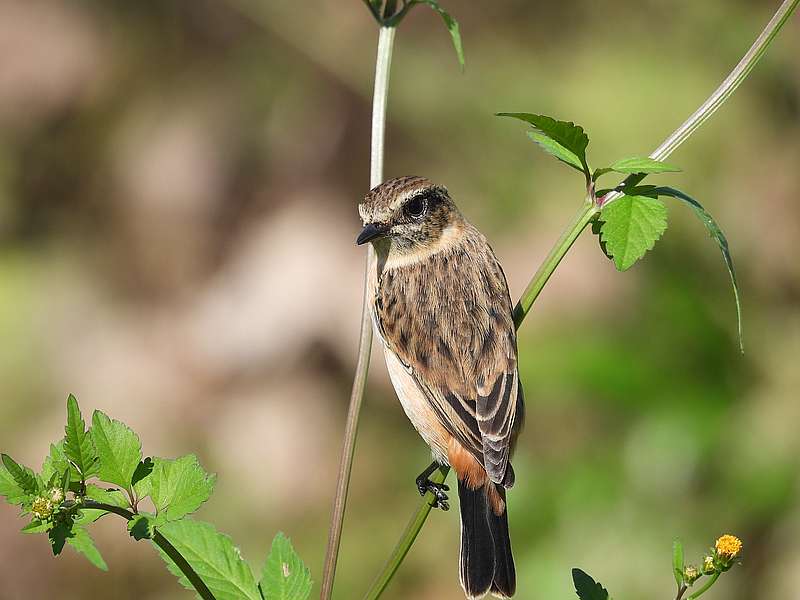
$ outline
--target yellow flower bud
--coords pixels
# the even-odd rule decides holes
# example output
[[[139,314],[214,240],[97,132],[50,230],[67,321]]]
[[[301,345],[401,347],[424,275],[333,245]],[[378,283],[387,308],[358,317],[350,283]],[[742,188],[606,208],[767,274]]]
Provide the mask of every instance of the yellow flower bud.
[[[703,565],[703,573],[707,575],[713,574],[716,569],[714,563],[714,559],[711,555],[704,556]]]
[[[716,540],[715,547],[717,555],[722,561],[729,562],[738,556],[742,548],[742,543],[740,539],[730,534],[725,534]]]

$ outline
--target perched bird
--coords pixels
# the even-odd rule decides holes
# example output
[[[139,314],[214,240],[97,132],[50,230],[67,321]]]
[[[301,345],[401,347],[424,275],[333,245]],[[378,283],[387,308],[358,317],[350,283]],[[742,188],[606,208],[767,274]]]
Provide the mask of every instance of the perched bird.
[[[372,243],[377,253],[377,266],[368,276],[375,328],[384,345],[386,363],[393,386],[409,419],[431,449],[434,461],[416,480],[420,493],[433,492],[436,498],[434,505],[447,510],[447,485],[433,483],[429,478],[439,465],[450,465],[457,474],[461,519],[460,581],[468,598],[479,598],[490,592],[499,597],[512,597],[517,581],[508,530],[506,490],[514,484],[514,473],[509,459],[524,418],[523,395],[517,368],[517,345],[510,298],[504,273],[485,237],[463,217],[445,189],[422,177],[401,177],[387,181],[370,191],[358,208],[364,225],[356,244]]]

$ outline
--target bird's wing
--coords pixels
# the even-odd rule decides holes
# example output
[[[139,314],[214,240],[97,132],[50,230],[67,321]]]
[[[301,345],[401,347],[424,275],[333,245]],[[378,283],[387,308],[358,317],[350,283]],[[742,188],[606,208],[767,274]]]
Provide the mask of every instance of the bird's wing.
[[[488,245],[483,240],[481,245],[452,252],[442,252],[428,258],[424,264],[394,269],[383,274],[375,302],[376,320],[380,334],[387,346],[408,370],[447,430],[482,463],[492,481],[511,485],[513,477],[507,467],[510,449],[521,419],[522,394],[517,369],[516,339],[507,284],[501,268]]]

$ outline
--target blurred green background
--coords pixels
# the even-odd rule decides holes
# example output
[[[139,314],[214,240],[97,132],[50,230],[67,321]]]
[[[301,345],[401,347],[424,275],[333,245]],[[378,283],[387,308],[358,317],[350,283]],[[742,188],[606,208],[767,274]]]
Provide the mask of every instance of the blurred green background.
[[[219,474],[216,494],[197,515],[230,535],[258,568],[276,531],[286,531],[319,582],[357,340],[364,252],[352,244],[360,226],[355,206],[368,188],[369,124],[376,27],[359,0],[262,0],[0,0],[0,448],[35,466],[62,432],[66,395],[76,393],[86,414],[98,407],[140,432],[146,453],[169,457],[195,451],[206,468]],[[733,532],[745,541],[744,565],[725,577],[707,597],[793,599],[800,584],[800,435],[800,260],[800,21],[795,15],[738,94],[671,159],[685,173],[658,177],[703,201],[729,236],[743,291],[746,355],[737,354],[733,298],[718,250],[691,213],[674,204],[666,238],[628,273],[617,273],[589,234],[577,242],[520,331],[520,363],[529,415],[515,459],[518,484],[508,497],[521,598],[572,598],[569,568],[579,565],[621,598],[672,598],[671,541],[678,535],[697,559],[719,534]],[[462,25],[468,68],[461,75],[448,35],[433,12],[415,8],[397,35],[390,91],[386,175],[420,174],[446,185],[469,218],[486,233],[503,263],[515,299],[582,199],[582,179],[532,146],[521,124],[492,116],[499,111],[539,112],[581,123],[590,134],[593,165],[650,151],[716,87],[762,28],[779,2],[749,0],[556,2],[443,0]],[[375,353],[360,433],[335,596],[358,599],[379,569],[419,499],[412,481],[430,457],[394,398],[380,354]],[[150,548],[127,537],[123,523],[109,517],[93,530],[111,571],[98,572],[69,549],[55,561],[43,536],[22,536],[15,508],[0,508],[0,598],[101,598],[161,600],[187,598]],[[457,576],[458,516],[434,512],[385,598],[462,599]]]

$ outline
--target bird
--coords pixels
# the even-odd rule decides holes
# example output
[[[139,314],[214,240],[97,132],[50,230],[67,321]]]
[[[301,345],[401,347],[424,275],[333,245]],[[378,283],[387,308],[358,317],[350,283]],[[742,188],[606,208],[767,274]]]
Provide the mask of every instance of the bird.
[[[445,188],[423,177],[405,176],[388,180],[369,191],[358,207],[363,227],[355,242],[359,245],[372,243],[377,259],[366,277],[374,328],[383,344],[385,359],[393,387],[408,418],[432,451],[432,464],[415,480],[420,494],[434,493],[432,506],[448,510],[448,486],[431,481],[430,476],[439,467],[449,465],[457,475],[461,528],[459,580],[467,598],[481,598],[488,593],[509,599],[516,590],[516,573],[509,534],[506,491],[514,485],[515,475],[510,461],[524,418],[524,399],[517,366],[517,342],[509,291],[504,272],[485,236],[463,216]]]

